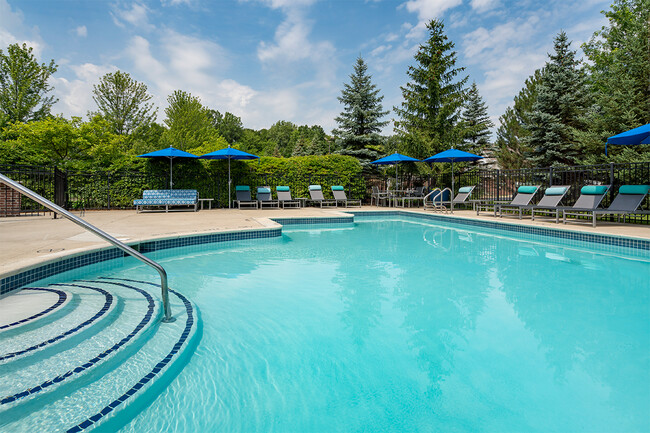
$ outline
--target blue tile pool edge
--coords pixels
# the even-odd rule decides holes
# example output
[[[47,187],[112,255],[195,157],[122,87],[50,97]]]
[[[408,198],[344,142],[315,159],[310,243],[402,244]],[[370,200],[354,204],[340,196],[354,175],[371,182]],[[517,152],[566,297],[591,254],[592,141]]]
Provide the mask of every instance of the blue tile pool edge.
[[[417,212],[399,211],[351,211],[352,215],[365,216],[403,216],[442,222],[453,222],[459,224],[477,227],[500,230],[510,232],[545,236],[556,239],[568,241],[576,241],[589,242],[612,246],[628,248],[646,251],[650,251],[650,239],[644,239],[596,233],[588,233],[562,228],[553,228],[529,226],[512,222],[506,222],[478,220],[468,218],[435,214],[425,214]]]
[[[11,292],[39,280],[64,272],[85,266],[127,256],[123,251],[115,247],[103,247],[101,248],[74,254],[40,263],[29,267],[16,270],[0,279],[0,299]],[[233,231],[194,235],[180,236],[129,243],[128,245],[138,251],[145,253],[171,248],[212,243],[240,240],[269,238],[282,236],[281,227]]]
[[[537,235],[541,235],[568,241],[583,241],[646,251],[650,251],[650,240],[603,234],[587,233],[568,230],[542,227],[535,227],[506,222],[489,221],[433,214],[423,214],[418,212],[398,211],[345,211],[350,216],[324,217],[287,217],[269,218],[281,227],[248,230],[232,231],[158,239],[129,244],[135,249],[145,253],[171,248],[239,240],[278,237],[282,235],[282,226],[318,224],[346,224],[354,222],[354,216],[404,216],[443,222],[453,222],[464,225]],[[18,270],[0,280],[0,298],[12,291],[38,280],[63,272],[92,264],[125,256],[124,252],[114,247],[107,247],[45,262],[26,269]]]

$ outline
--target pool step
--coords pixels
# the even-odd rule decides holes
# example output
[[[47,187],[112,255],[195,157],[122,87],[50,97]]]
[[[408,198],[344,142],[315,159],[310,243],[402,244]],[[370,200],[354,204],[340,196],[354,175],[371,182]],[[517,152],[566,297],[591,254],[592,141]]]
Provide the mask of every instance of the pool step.
[[[125,423],[156,396],[143,397],[156,389],[160,390],[173,379],[192,353],[185,350],[193,346],[199,337],[196,308],[180,294],[172,292],[170,298],[175,321],[171,323],[161,323],[162,311],[159,300],[159,287],[149,282],[128,280],[100,279],[93,281],[78,281],[52,286],[84,299],[91,292],[100,293],[104,291],[113,297],[111,304],[101,317],[84,326],[84,330],[71,333],[59,339],[47,349],[35,350],[33,354],[5,360],[0,369],[10,372],[11,380],[0,383],[0,432],[24,431],[29,426],[37,426],[37,431],[79,431],[104,426],[105,431],[114,431],[117,424]],[[77,325],[67,329],[73,329],[86,322],[90,313],[80,316],[73,310],[61,319],[75,317]],[[79,339],[80,335],[88,338]]]

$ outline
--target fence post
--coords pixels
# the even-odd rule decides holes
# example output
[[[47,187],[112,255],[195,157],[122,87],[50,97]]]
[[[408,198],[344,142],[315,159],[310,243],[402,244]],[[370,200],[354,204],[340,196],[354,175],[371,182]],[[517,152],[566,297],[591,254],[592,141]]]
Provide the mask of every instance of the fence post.
[[[497,182],[496,188],[496,200],[499,201],[500,199],[500,174],[501,170],[499,169],[497,169]]]
[[[614,182],[614,163],[610,163],[610,184],[613,188]]]
[[[553,167],[549,167],[549,186],[550,188],[553,184]]]

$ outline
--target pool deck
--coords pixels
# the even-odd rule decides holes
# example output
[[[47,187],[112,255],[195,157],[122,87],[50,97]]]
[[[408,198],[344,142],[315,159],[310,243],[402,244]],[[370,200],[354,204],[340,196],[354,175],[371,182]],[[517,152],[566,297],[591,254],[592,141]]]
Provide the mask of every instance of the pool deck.
[[[92,224],[122,241],[129,243],[147,240],[236,230],[255,229],[277,226],[267,218],[288,217],[330,217],[340,215],[347,209],[332,209],[304,208],[283,210],[271,209],[257,210],[217,209],[194,212],[157,212],[137,213],[133,210],[88,211],[83,218]],[[0,218],[0,278],[21,269],[69,255],[107,246],[106,242],[71,222],[62,218],[53,219],[52,213],[39,216],[28,216]],[[520,220],[515,217],[496,218],[486,214],[478,216],[472,210],[459,210],[452,214],[436,213],[454,218],[470,218],[514,224],[520,224],[574,231],[650,239],[650,226],[603,222],[599,222],[594,229],[589,222],[574,222],[565,225],[548,219],[531,221],[530,217]],[[352,211],[391,211],[395,209],[370,206],[346,210]],[[434,213],[415,208],[407,209],[397,208],[405,211]]]

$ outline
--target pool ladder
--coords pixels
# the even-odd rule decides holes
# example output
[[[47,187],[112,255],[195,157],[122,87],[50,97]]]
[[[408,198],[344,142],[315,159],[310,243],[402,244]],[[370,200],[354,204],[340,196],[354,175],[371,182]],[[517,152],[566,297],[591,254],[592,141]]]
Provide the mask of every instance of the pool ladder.
[[[447,207],[443,203],[442,199],[445,191],[449,191],[450,201],[452,195],[451,188],[447,187],[441,190],[440,188],[435,188],[426,195],[423,200],[423,205],[424,209],[431,209],[435,211],[442,211],[447,212]],[[427,205],[427,201],[431,196],[430,202],[431,204]],[[435,201],[439,199],[438,203]]]
[[[169,303],[167,274],[165,270],[161,265],[145,256],[112,236],[50,201],[28,188],[16,182],[0,173],[0,182],[15,190],[16,190],[56,213],[60,214],[74,223],[91,232],[133,257],[153,268],[159,273],[161,282],[161,291],[164,316],[161,322],[173,322],[174,320],[171,314],[171,309]]]

